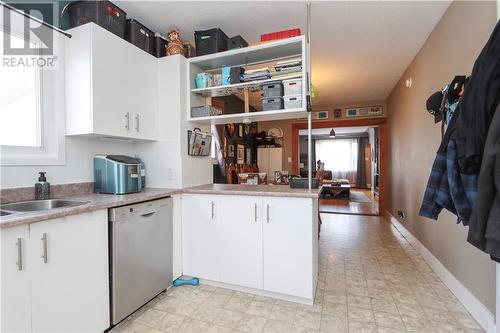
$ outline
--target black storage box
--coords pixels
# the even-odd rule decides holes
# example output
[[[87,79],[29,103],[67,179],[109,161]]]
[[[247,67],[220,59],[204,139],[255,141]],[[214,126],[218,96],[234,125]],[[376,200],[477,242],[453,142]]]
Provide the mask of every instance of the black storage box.
[[[289,184],[290,188],[297,188],[308,189],[308,178],[289,178]],[[313,189],[318,189],[320,183],[318,178],[312,178],[311,187]]]
[[[68,4],[63,9],[61,13],[62,18],[67,12],[69,24],[68,28],[72,28],[78,26],[91,22],[93,22],[124,39],[126,20],[126,13],[116,5],[109,1],[76,1]]]
[[[230,38],[228,49],[236,49],[246,47],[248,47],[248,43],[245,41],[241,35],[238,35]]]
[[[154,54],[154,33],[149,29],[136,20],[132,19],[126,19],[125,39],[133,44],[138,47],[151,54]]]
[[[195,31],[194,35],[195,39],[196,52],[197,56],[205,55],[225,51],[228,49],[229,38],[227,36],[222,30],[218,28],[202,31]]]
[[[244,68],[242,67],[232,67],[230,71],[230,84],[240,83],[241,81],[241,75],[244,74]]]
[[[263,96],[265,98],[278,97],[282,97],[283,95],[283,84],[280,82],[270,82],[263,85],[262,84]]]
[[[279,110],[283,109],[284,105],[283,98],[281,97],[274,97],[270,98],[262,98],[263,111]]]
[[[163,37],[157,34],[154,37],[154,56],[158,57],[156,58],[165,57],[166,55],[166,47],[168,43],[166,39]]]

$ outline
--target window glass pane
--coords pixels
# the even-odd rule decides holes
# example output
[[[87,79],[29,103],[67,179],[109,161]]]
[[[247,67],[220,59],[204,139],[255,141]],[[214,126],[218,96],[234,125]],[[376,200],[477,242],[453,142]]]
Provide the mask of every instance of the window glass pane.
[[[39,94],[40,96],[39,76],[37,67],[16,67],[0,66],[0,145],[20,146],[37,147],[41,146],[41,128]],[[17,43],[23,43],[22,39],[15,36],[11,36],[12,41],[17,40]]]
[[[325,163],[325,170],[330,170],[336,172],[352,172],[357,170],[357,158],[358,152],[356,139],[334,139],[332,140],[320,140],[316,141],[316,157]]]

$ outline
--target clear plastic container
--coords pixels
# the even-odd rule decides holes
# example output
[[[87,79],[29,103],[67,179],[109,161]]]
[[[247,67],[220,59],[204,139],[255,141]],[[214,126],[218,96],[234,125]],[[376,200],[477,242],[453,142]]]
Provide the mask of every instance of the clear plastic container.
[[[283,84],[284,94],[286,96],[297,95],[301,95],[302,93],[302,78],[295,78],[297,79],[293,79],[283,80]]]
[[[302,106],[302,95],[291,95],[289,96],[285,96],[283,97],[284,105],[284,109],[288,109],[301,108]]]

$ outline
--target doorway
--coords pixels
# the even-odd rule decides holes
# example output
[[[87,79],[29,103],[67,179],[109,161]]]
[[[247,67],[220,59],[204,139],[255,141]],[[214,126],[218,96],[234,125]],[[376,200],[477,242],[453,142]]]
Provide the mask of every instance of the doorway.
[[[382,118],[335,121],[325,121],[312,123],[312,143],[313,175],[321,179],[321,191],[319,205],[320,213],[327,213],[365,215],[379,215],[385,211],[386,196],[385,155],[387,139],[386,134],[386,118]],[[293,172],[307,177],[307,166],[307,124],[298,123],[293,125]]]

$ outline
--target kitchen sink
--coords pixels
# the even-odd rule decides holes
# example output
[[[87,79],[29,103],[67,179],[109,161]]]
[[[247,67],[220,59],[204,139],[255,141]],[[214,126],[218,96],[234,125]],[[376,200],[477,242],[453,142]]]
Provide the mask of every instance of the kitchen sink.
[[[10,203],[1,205],[1,209],[9,212],[2,211],[2,217],[6,212],[5,216],[13,212],[22,212],[41,211],[53,209],[58,208],[73,207],[83,205],[87,203],[86,201],[82,201],[61,199],[50,199],[46,200],[38,200],[19,202]]]

